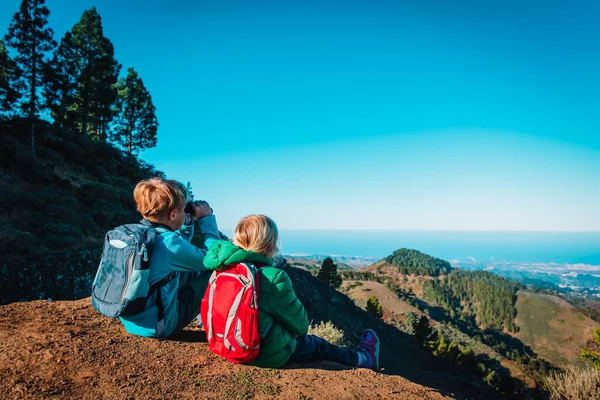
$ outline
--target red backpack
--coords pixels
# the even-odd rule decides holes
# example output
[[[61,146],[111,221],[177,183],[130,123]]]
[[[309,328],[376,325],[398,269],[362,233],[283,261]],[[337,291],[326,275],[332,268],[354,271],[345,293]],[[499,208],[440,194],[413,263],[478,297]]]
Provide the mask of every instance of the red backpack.
[[[210,350],[234,363],[247,363],[257,358],[260,348],[260,337],[258,325],[258,268],[248,263],[230,264],[226,269],[213,272],[208,287],[201,304],[201,315],[204,327],[206,331]]]

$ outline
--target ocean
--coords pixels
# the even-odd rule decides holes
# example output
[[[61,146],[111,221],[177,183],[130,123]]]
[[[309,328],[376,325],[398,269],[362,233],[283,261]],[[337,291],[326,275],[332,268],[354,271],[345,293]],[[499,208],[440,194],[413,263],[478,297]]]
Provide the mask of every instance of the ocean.
[[[311,254],[374,257],[383,257],[402,247],[411,248],[445,260],[488,262],[496,262],[505,261],[535,263],[559,263],[600,265],[600,232],[494,232],[438,231],[384,231],[370,230],[366,231],[354,230],[349,231],[337,230],[281,230],[280,234],[283,254]]]

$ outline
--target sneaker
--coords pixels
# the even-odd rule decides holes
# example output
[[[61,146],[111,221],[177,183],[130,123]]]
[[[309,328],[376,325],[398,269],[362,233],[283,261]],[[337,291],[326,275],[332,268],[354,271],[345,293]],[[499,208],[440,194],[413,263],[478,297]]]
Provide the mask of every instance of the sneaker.
[[[365,329],[362,333],[360,342],[358,346],[357,350],[362,352],[366,357],[367,361],[359,367],[368,368],[376,371],[379,370],[379,358],[380,342],[378,337],[376,333],[371,329]]]

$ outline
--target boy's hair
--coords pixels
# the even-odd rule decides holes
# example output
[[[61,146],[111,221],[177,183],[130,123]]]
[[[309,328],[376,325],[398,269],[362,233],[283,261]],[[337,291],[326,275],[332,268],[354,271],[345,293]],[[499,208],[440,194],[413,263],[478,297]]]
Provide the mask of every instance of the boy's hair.
[[[174,180],[166,180],[159,177],[155,177],[148,180],[142,180],[136,186],[133,194],[137,205],[137,209],[145,219],[156,219],[162,217],[171,210],[183,207],[188,202],[188,195],[186,187],[182,184]]]
[[[270,218],[264,215],[248,215],[240,220],[235,228],[234,233],[233,243],[242,249],[257,252],[269,258],[275,258],[279,252],[278,245],[279,236],[277,227],[274,221]]]

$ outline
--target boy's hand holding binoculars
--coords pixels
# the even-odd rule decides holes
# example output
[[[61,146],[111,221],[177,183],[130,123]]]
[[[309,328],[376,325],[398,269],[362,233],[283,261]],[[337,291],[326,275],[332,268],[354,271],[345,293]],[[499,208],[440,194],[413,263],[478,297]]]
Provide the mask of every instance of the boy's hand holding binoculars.
[[[192,202],[189,202],[186,206],[184,210],[189,216],[193,221],[197,221],[201,218],[213,214],[213,211],[208,202],[204,201],[196,201]]]

